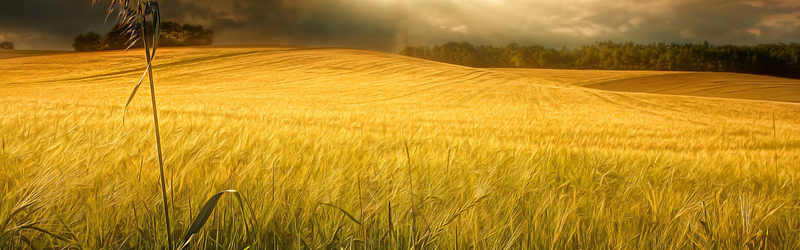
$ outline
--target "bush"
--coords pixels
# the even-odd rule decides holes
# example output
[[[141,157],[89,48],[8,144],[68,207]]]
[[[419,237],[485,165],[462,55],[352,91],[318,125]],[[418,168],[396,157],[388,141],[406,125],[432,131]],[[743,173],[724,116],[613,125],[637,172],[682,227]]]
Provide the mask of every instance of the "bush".
[[[0,49],[9,50],[13,50],[15,47],[13,42],[6,41],[2,41],[4,42],[0,43]]]
[[[87,33],[79,35],[74,39],[73,48],[77,51],[95,51],[103,49],[103,44],[101,36],[97,33],[91,31]]]

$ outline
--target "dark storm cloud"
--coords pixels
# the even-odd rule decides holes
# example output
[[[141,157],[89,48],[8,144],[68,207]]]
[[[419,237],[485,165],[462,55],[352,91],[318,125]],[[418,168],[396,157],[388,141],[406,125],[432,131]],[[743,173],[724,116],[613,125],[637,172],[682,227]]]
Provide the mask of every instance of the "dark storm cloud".
[[[364,9],[364,5],[356,2],[338,1],[305,1],[301,4],[292,4],[274,0],[266,1],[242,0],[233,2],[228,6],[224,6],[219,10],[208,9],[208,19],[198,21],[207,23],[211,28],[218,31],[220,35],[220,41],[226,43],[286,43],[310,45],[343,46],[371,48],[376,49],[393,49],[398,20],[394,13],[388,13],[379,9]],[[183,21],[192,22],[191,18]]]
[[[800,39],[800,4],[792,0],[777,1],[767,0],[535,0],[306,0],[300,1],[276,0],[161,0],[161,6],[166,20],[205,25],[217,31],[217,44],[266,43],[357,47],[395,52],[406,45],[430,45],[452,41],[465,41],[484,44],[503,45],[513,42],[524,44],[540,44],[553,47],[576,46],[601,40],[632,41],[641,43],[658,42],[701,42],[705,40],[715,44],[746,44],[796,42]],[[107,5],[104,1],[91,9],[91,0],[7,0],[0,8],[0,39],[14,40],[19,48],[54,49],[69,49],[73,36],[90,30],[105,32],[114,24],[103,22]]]
[[[59,40],[59,42],[68,43],[69,41],[62,41],[64,37],[69,37],[93,29],[100,29],[110,25],[102,24],[105,14],[91,9],[91,1],[79,0],[5,0],[0,6],[0,40],[4,39],[16,42],[18,48],[63,48],[68,47],[72,44],[55,44],[52,40]]]

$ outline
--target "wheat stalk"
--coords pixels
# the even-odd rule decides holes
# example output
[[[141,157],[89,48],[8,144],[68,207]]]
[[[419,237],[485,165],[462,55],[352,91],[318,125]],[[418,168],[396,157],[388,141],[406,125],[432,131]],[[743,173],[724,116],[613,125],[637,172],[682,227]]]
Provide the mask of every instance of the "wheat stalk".
[[[411,208],[411,216],[412,220],[411,231],[411,246],[413,247],[415,243],[416,236],[414,232],[416,224],[415,209],[413,191],[414,191],[413,184],[413,177],[411,160],[408,143],[404,138],[404,147],[407,158],[408,171],[409,177],[409,189]]]
[[[131,102],[143,80],[145,74],[149,76],[150,94],[153,111],[154,124],[159,166],[160,183],[164,209],[164,218],[168,243],[168,249],[173,250],[173,244],[169,214],[169,206],[166,191],[164,168],[163,156],[157,107],[155,93],[155,84],[152,72],[152,63],[158,47],[158,40],[160,33],[160,11],[158,2],[154,1],[128,0],[112,0],[110,6],[107,11],[107,17],[117,8],[118,13],[117,20],[121,27],[125,27],[126,32],[130,37],[128,41],[128,48],[132,47],[138,40],[142,40],[144,45],[147,64],[145,71],[132,92],[125,106],[125,111]],[[152,53],[147,38],[146,20],[149,15],[152,19],[153,30]],[[99,1],[93,0],[93,3]]]

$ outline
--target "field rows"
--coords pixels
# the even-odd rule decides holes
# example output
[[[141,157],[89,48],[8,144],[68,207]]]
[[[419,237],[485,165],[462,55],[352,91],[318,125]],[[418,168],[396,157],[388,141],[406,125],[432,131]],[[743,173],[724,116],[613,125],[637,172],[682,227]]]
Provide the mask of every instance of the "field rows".
[[[800,105],[794,103],[606,91],[584,87],[645,77],[668,80],[666,73],[583,71],[473,69],[363,50],[289,47],[165,49],[156,59],[155,76],[174,221],[178,237],[207,199],[219,190],[238,189],[252,202],[253,214],[242,214],[235,199],[225,199],[193,248],[240,247],[249,241],[255,250],[278,245],[288,248],[360,248],[364,242],[374,249],[430,248],[521,249],[684,249],[800,248],[800,170]],[[147,86],[143,86],[123,119],[123,105],[145,65],[138,51],[85,53],[0,59],[0,137],[3,141],[0,174],[4,202],[0,206],[0,221],[8,221],[0,238],[0,249],[28,246],[21,237],[32,240],[37,248],[69,245],[87,248],[160,248],[166,239],[161,218],[155,147]],[[33,230],[8,229],[31,223],[64,239]],[[742,77],[704,73],[704,77],[731,81]],[[321,203],[333,204],[353,216],[360,226],[340,210]],[[738,84],[734,89],[750,91]]]

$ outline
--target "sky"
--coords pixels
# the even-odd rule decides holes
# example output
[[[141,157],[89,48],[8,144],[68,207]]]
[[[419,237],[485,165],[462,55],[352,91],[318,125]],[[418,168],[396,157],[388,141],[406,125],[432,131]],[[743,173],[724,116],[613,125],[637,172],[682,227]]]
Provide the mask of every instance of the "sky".
[[[324,0],[159,0],[164,20],[203,25],[214,30],[216,34],[215,44],[279,44],[348,47],[377,50],[396,53],[406,46],[430,46],[453,41],[487,45],[502,46],[512,43],[527,45],[537,44],[555,48],[566,46],[570,48],[599,41],[650,43],[654,42],[699,43],[747,45],[800,42],[800,0]],[[91,0],[4,0],[0,7],[0,41],[6,40],[15,42],[17,49],[40,49],[71,50],[72,39],[78,34],[94,31],[105,35],[113,25],[113,17],[104,23],[106,9],[110,0],[102,1],[93,5]]]

